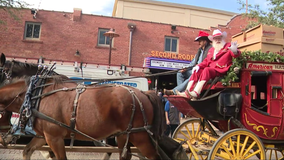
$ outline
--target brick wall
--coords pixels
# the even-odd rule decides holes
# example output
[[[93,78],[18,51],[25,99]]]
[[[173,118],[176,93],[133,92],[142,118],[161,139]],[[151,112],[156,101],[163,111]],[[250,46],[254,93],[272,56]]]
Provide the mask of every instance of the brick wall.
[[[23,10],[19,12],[21,19],[20,21],[13,20],[9,15],[0,9],[0,19],[7,23],[4,25],[0,25],[0,51],[9,56],[33,58],[38,58],[42,56],[48,59],[57,60],[104,64],[108,63],[109,47],[97,47],[98,33],[98,28],[113,28],[121,36],[114,39],[114,47],[112,51],[112,64],[116,65],[127,64],[129,48],[129,37],[130,32],[127,26],[128,22],[132,22],[136,24],[136,29],[133,33],[133,38],[131,62],[131,66],[143,67],[144,57],[149,56],[152,50],[159,51],[164,51],[164,37],[167,36],[179,37],[179,53],[194,55],[198,48],[198,43],[194,42],[195,37],[197,36],[200,29],[194,28],[177,26],[177,31],[171,34],[171,25],[124,19],[84,14],[80,15],[80,10],[74,10],[74,17],[72,13],[49,11],[40,10],[34,20],[30,10]],[[25,22],[41,22],[41,30],[40,41],[29,41],[24,39]],[[237,16],[226,26],[219,26],[220,29],[228,32],[229,37],[241,31],[240,24],[245,25],[247,21]],[[74,56],[77,48],[81,55],[80,57]],[[204,31],[210,32],[209,29]]]

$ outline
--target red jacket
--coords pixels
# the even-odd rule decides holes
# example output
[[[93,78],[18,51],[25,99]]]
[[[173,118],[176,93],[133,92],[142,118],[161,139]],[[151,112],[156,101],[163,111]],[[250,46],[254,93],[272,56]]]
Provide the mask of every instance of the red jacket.
[[[232,57],[236,58],[237,57],[242,53],[238,50],[238,52],[236,55],[229,49],[227,48],[231,46],[231,43],[226,43],[222,49],[217,53],[216,58],[217,59],[213,60],[214,50],[213,46],[208,52],[208,54],[206,58],[199,64],[197,65],[202,69],[206,68],[204,67],[209,67],[213,68],[218,72],[221,74],[225,74],[229,69],[232,64]]]

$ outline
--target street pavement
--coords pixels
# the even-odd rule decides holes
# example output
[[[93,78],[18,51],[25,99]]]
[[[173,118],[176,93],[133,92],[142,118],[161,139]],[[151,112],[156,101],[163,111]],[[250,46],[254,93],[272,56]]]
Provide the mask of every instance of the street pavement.
[[[104,156],[104,153],[83,152],[82,152],[67,152],[67,156],[68,160],[102,160]],[[6,149],[0,149],[0,160],[14,160],[23,159],[22,152],[23,152],[22,150]],[[48,152],[44,151],[35,151],[32,156],[31,159],[34,160],[42,160],[47,159],[46,156]],[[119,154],[115,153],[111,155],[110,160],[118,160],[119,158]],[[138,160],[138,158],[136,157],[132,157],[133,160]],[[49,159],[51,159],[50,157]]]
[[[67,158],[70,160],[74,159],[87,160],[102,160],[104,156],[105,153],[84,152],[83,152],[67,152]],[[11,160],[22,159],[22,150],[6,149],[0,149],[0,160]],[[47,156],[47,152],[43,151],[35,151],[32,156],[32,160],[38,160],[47,159],[46,156]],[[119,154],[115,153],[109,158],[112,160],[118,160],[119,158]],[[188,119],[181,119],[181,123],[182,123]],[[138,160],[138,158],[136,157],[132,157],[133,160]],[[276,159],[275,154],[274,156],[273,154],[272,159]],[[278,153],[278,157],[281,157],[281,155],[282,154]],[[269,157],[268,153],[267,155],[267,159]],[[256,159],[256,157],[252,158],[255,159]],[[197,126],[194,127],[197,128]]]

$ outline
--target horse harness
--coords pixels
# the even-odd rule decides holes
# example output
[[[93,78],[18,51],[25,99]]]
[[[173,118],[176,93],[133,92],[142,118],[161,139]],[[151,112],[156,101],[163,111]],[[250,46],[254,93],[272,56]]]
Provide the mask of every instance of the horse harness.
[[[147,132],[150,136],[150,138],[153,134],[150,130],[151,126],[149,124],[148,126],[148,121],[146,116],[145,113],[143,105],[133,90],[125,86],[119,85],[118,86],[123,88],[127,90],[130,94],[132,98],[132,111],[130,119],[130,121],[126,130],[122,132],[119,132],[113,135],[114,136],[118,136],[124,134],[128,135],[127,136],[125,144],[122,151],[121,156],[122,157],[125,159],[127,156],[127,146],[129,141],[129,137],[130,133],[145,131],[147,131]],[[142,113],[144,124],[144,126],[142,127],[137,128],[133,128],[133,125],[132,125],[136,108],[135,101],[136,103],[136,100],[139,105],[140,109]]]
[[[59,89],[53,90],[46,93],[42,93],[44,87],[52,85],[54,83],[45,84],[45,77],[40,77],[32,76],[31,81],[26,94],[23,105],[22,104],[20,115],[20,127],[22,131],[23,131],[27,122],[29,118],[32,118],[31,123],[32,126],[34,118],[40,118],[59,125],[71,131],[70,135],[71,139],[70,147],[73,147],[75,137],[75,133],[80,134],[91,139],[92,140],[101,143],[95,139],[75,129],[76,123],[76,113],[78,105],[78,101],[81,94],[87,89],[93,89],[105,87],[112,87],[116,86],[121,87],[127,90],[130,94],[132,98],[132,110],[130,120],[128,126],[126,130],[112,135],[110,136],[119,136],[124,134],[128,135],[122,152],[122,156],[125,157],[127,156],[127,145],[129,141],[129,137],[130,133],[134,133],[143,131],[147,131],[148,134],[152,136],[154,134],[150,130],[151,126],[148,125],[148,121],[145,113],[143,105],[133,90],[128,87],[120,85],[110,85],[102,86],[88,87],[82,84],[78,84],[77,87],[69,88],[64,87]],[[71,114],[70,125],[68,126],[63,123],[57,121],[39,112],[38,111],[40,100],[43,98],[58,92],[67,91],[73,91],[76,90],[75,98],[73,104],[73,111]],[[138,104],[143,116],[144,126],[142,127],[133,128],[133,121],[136,108],[136,101]],[[37,83],[39,85],[33,85]],[[32,114],[33,112],[33,116],[31,116]]]
[[[79,84],[78,85],[76,89],[76,94],[75,99],[73,105],[73,111],[71,115],[70,123],[70,127],[73,131],[75,128],[76,118],[76,114],[78,103],[79,96],[85,91],[86,87],[85,85]],[[71,139],[70,147],[72,148],[74,143],[74,138],[75,136],[74,132],[72,132],[70,133]]]
[[[42,78],[37,76],[33,76],[32,75],[30,84],[27,90],[23,105],[22,106],[20,110],[20,127],[22,132],[23,132],[28,121],[30,117],[31,119],[31,126],[33,123],[33,119],[34,121],[35,116],[32,116],[32,109],[36,109],[37,111],[39,108],[40,100],[45,97],[62,91],[71,91],[76,90],[76,95],[73,104],[73,111],[71,114],[70,124],[69,128],[73,130],[75,129],[76,117],[76,113],[78,104],[78,100],[81,94],[85,91],[86,88],[87,87],[81,84],[78,84],[77,87],[71,88],[66,88],[66,87],[54,90],[51,91],[46,93],[41,93],[43,92],[43,88],[52,85],[51,83],[49,84],[45,84],[46,80],[46,78],[42,77]],[[74,139],[75,135],[72,131],[70,135],[71,137],[71,142],[70,146],[73,147]]]

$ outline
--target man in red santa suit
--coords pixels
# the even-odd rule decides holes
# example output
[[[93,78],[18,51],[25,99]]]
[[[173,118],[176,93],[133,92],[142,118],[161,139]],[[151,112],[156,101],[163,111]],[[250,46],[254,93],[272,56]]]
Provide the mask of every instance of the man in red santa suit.
[[[239,56],[241,52],[237,49],[238,45],[237,42],[227,43],[225,41],[227,36],[226,32],[223,32],[223,33],[219,30],[214,30],[212,35],[208,36],[209,40],[211,40],[213,46],[209,51],[207,56],[204,60],[204,61],[195,66],[192,70],[192,75],[188,83],[188,85],[186,91],[181,93],[177,91],[177,95],[183,96],[189,98],[198,98],[201,92],[203,87],[206,83],[209,80],[214,78],[218,76],[222,76],[226,74],[232,64],[232,57],[236,57],[235,58]]]

